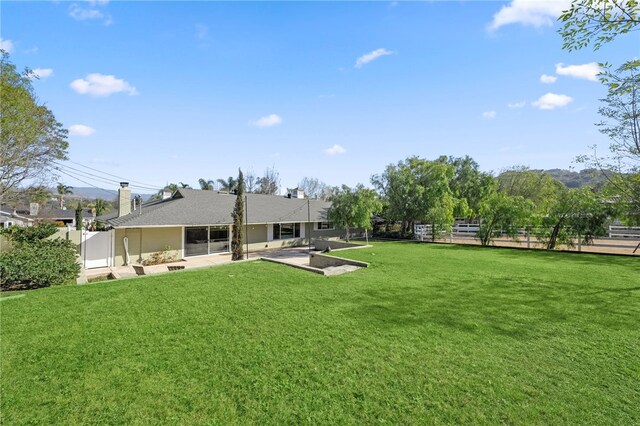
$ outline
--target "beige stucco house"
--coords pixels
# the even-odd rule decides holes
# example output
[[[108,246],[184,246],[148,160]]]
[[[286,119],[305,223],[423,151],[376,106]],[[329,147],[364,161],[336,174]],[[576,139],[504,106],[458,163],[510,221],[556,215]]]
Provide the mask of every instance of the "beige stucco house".
[[[113,266],[142,262],[154,253],[168,249],[178,258],[184,258],[229,252],[232,226],[232,214],[236,198],[235,194],[189,189],[179,189],[173,193],[166,192],[162,200],[147,203],[131,202],[131,193],[126,183],[122,183],[119,192],[119,211],[102,219],[113,228],[112,248]],[[299,192],[290,196],[277,196],[257,194],[246,194],[244,235],[247,249],[251,252],[293,246],[303,246],[317,238],[335,238],[342,234],[327,221],[327,212],[331,203],[321,200],[305,199],[303,193]]]

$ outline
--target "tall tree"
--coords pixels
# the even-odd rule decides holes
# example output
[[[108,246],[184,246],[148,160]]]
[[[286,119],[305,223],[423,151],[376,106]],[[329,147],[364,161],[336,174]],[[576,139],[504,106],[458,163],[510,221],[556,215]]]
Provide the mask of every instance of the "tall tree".
[[[59,199],[60,209],[64,209],[64,196],[73,193],[73,187],[69,186],[66,185],[62,183],[58,183],[56,188],[57,190],[57,194],[59,195]]]
[[[239,173],[237,181],[237,188],[235,204],[233,212],[233,222],[231,246],[232,252],[232,260],[242,260],[244,255],[243,246],[243,236],[244,212],[245,208],[244,203],[244,195],[245,191],[244,178],[241,170],[239,168]]]
[[[431,224],[436,234],[446,231],[453,223],[453,211],[456,204],[449,185],[454,173],[454,168],[449,164],[441,159],[434,161],[430,161],[415,157],[411,157],[396,164],[389,164],[383,174],[373,176],[371,182],[381,195],[385,205],[384,211],[385,217],[389,220],[402,223],[401,233],[405,235],[412,233],[415,222],[422,222]]]
[[[532,170],[526,167],[514,167],[504,171],[497,177],[498,185],[498,191],[513,197],[520,196],[533,202],[538,212],[542,214],[546,213],[550,205],[557,199],[559,192],[564,186],[563,184],[545,172],[537,170]]]
[[[78,201],[75,211],[76,230],[82,230],[83,226],[83,209],[82,202]]]
[[[516,240],[519,234],[519,230],[527,226],[530,222],[534,206],[533,202],[521,196],[510,196],[502,192],[497,192],[488,197],[481,205],[479,212],[481,219],[480,227],[477,236],[483,246],[487,246],[497,237],[504,235]]]
[[[221,191],[225,191],[230,193],[237,189],[238,181],[232,177],[228,177],[225,181],[225,179],[217,179],[218,184],[220,185],[220,189]]]
[[[304,191],[306,197],[310,198],[321,199],[327,199],[330,195],[330,189],[328,185],[316,178],[312,177],[303,177],[301,181],[298,184],[298,188]]]
[[[10,62],[8,52],[0,50],[1,55],[0,66],[0,131],[0,198],[6,193],[15,189],[25,180],[42,180],[55,166],[55,161],[66,159],[68,146],[67,131],[48,108],[39,103],[32,86],[33,74],[28,70],[22,73],[17,72],[15,65]]]
[[[329,220],[337,227],[345,230],[345,238],[348,242],[350,238],[350,230],[354,228],[362,228],[366,230],[371,229],[372,225],[372,218],[374,214],[380,211],[382,205],[375,191],[359,184],[354,188],[344,185],[340,188],[334,188],[333,194],[330,199],[331,203],[328,213]]]
[[[275,195],[279,193],[280,189],[280,179],[279,174],[275,168],[271,167],[266,169],[264,175],[258,179],[258,188],[256,192],[260,194]]]
[[[95,214],[96,216],[100,216],[104,213],[106,213],[110,210],[110,206],[108,202],[103,199],[99,198],[98,198],[96,199],[95,199],[94,203],[88,205],[92,210]]]
[[[245,192],[250,193],[255,193],[258,188],[258,178],[252,170],[250,170],[245,174],[244,178],[245,182]]]
[[[215,181],[211,180],[205,180],[204,178],[200,178],[198,181],[200,186],[200,189],[203,190],[214,190],[215,188]]]
[[[181,182],[179,182],[179,187],[182,188],[187,189],[191,189],[191,186],[189,184]]]
[[[456,205],[454,213],[456,217],[470,219],[477,219],[481,203],[496,190],[497,184],[495,178],[488,173],[480,171],[478,163],[474,161],[471,157],[466,156],[458,158],[449,157],[448,162],[454,167],[455,171],[453,177],[449,183]]]
[[[610,144],[610,155],[602,155],[596,152],[595,146],[592,156],[581,156],[578,160],[599,168],[607,180],[610,192],[614,192],[614,196],[624,208],[626,217],[633,218],[632,222],[640,222],[640,70],[624,65],[615,71],[605,73],[602,79],[609,87],[607,97],[601,100],[604,105],[598,110],[603,120],[596,124],[602,134],[608,137]]]
[[[582,244],[590,244],[594,237],[605,235],[608,230],[605,225],[613,211],[611,205],[598,197],[589,187],[578,189],[564,189],[542,220],[541,226],[538,227],[535,233],[538,240],[545,244],[548,250],[554,250],[558,244],[565,244],[572,247],[577,239]]]

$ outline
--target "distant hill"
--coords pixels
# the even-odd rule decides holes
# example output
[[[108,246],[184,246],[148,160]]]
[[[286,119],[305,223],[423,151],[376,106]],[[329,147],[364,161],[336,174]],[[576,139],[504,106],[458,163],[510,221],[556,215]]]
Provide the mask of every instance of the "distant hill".
[[[544,170],[544,172],[550,175],[564,184],[569,188],[580,188],[586,186],[592,187],[599,190],[606,182],[606,179],[600,170],[596,169],[585,169],[578,172],[561,169],[551,169],[549,170]]]
[[[88,199],[95,200],[96,198],[100,198],[108,201],[112,201],[116,199],[118,194],[117,190],[97,188],[93,187],[73,187],[73,193],[65,196],[66,199]],[[144,201],[148,200],[153,194],[145,194],[133,193],[132,196],[140,195]],[[57,193],[55,188],[49,189],[53,194]]]

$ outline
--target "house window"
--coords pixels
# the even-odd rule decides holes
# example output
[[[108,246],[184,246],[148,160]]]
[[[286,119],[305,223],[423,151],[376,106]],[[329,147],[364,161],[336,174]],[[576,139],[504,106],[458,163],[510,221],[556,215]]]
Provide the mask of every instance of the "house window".
[[[329,222],[317,222],[317,226],[316,229],[319,230],[331,230],[335,229],[333,223]]]
[[[300,223],[284,223],[280,224],[273,224],[273,239],[276,240],[281,239],[285,239],[300,238]]]

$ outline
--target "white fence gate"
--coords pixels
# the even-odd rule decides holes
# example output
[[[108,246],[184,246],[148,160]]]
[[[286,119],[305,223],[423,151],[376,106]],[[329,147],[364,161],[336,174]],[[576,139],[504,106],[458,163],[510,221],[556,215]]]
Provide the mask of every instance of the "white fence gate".
[[[112,248],[113,231],[104,231],[100,232],[82,231],[81,250],[81,256],[84,268],[86,269],[112,266],[112,259],[113,255]]]

